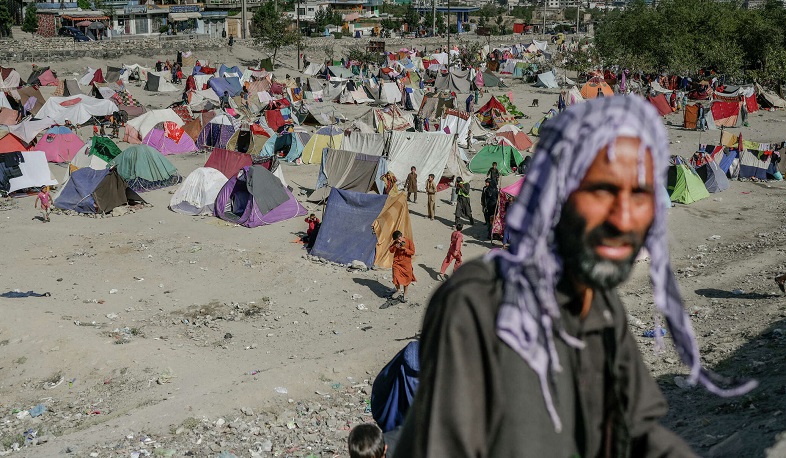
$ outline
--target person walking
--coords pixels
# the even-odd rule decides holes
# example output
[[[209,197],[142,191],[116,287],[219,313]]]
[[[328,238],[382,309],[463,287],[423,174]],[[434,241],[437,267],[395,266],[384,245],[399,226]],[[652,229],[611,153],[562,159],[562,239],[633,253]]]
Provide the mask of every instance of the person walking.
[[[492,234],[493,219],[496,213],[498,207],[499,191],[493,179],[487,178],[481,195],[481,203],[485,221],[488,230],[487,235],[488,239],[491,240]]]
[[[395,230],[392,235],[393,241],[388,251],[394,254],[392,267],[393,281],[395,287],[390,297],[393,298],[399,293],[400,289],[404,289],[400,298],[400,302],[407,302],[407,294],[408,288],[411,283],[416,281],[413,270],[412,263],[412,258],[415,253],[415,247],[413,241],[404,237],[401,231]]]
[[[458,176],[456,184],[457,201],[455,213],[455,224],[458,225],[461,217],[469,220],[471,225],[475,224],[472,214],[471,205],[469,197],[470,188],[468,183],[464,182],[462,178]]]
[[[437,189],[434,174],[429,174],[426,184],[426,190],[427,196],[428,216],[430,220],[435,220],[435,205],[436,195]]]
[[[416,167],[412,166],[411,171],[408,175],[405,182],[405,187],[407,190],[407,200],[410,201],[410,196],[414,196],[412,202],[416,204],[418,191],[417,182],[417,178]]]
[[[463,242],[463,236],[462,232],[463,226],[462,224],[457,224],[454,231],[452,232],[450,246],[441,266],[439,280],[445,280],[448,278],[446,272],[452,262],[454,263],[453,272],[455,273],[462,263],[462,254],[461,250]]]

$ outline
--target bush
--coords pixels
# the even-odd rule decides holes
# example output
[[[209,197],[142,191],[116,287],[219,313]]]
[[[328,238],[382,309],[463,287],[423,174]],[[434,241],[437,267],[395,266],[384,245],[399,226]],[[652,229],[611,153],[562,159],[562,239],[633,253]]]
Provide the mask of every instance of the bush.
[[[168,32],[169,28],[169,26],[167,25],[161,25],[159,28],[159,33],[161,34],[165,34]]]
[[[334,39],[341,39],[343,36],[344,35],[343,32],[332,32],[332,34],[334,37]]]

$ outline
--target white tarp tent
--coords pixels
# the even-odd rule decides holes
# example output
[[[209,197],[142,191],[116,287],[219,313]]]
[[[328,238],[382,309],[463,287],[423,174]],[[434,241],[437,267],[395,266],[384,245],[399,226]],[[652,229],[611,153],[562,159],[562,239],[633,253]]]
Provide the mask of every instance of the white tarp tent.
[[[307,67],[303,70],[303,74],[307,76],[314,76],[320,74],[323,70],[324,66],[320,63],[309,63],[308,67]]]
[[[540,87],[554,89],[559,87],[555,75],[552,70],[548,72],[544,72],[537,75],[537,81],[535,85],[536,87]]]
[[[19,166],[22,176],[10,179],[10,187],[8,193],[27,188],[58,185],[58,181],[51,174],[47,161],[45,152],[41,151],[23,151],[22,156],[25,162],[20,162]]]
[[[216,198],[228,180],[220,171],[210,167],[201,167],[194,170],[184,181],[174,194],[171,199],[169,208],[178,213],[189,215],[212,215]]]
[[[0,89],[14,89],[18,88],[21,84],[21,75],[15,69],[11,69],[7,72],[8,74],[3,78],[0,73]]]
[[[78,81],[79,84],[83,86],[87,86],[91,84],[92,81],[94,76],[98,69],[95,69],[88,67],[86,72]]]
[[[125,65],[124,63],[123,67],[123,71],[121,73],[120,80],[126,85],[129,81],[130,77],[134,74],[136,74],[136,78],[141,81],[147,81],[147,76],[151,69],[137,64]]]
[[[75,124],[80,125],[86,123],[94,116],[99,117],[112,115],[118,108],[111,100],[99,99],[85,95],[78,95],[66,97],[50,97],[35,116],[38,118],[50,117],[57,124],[63,125],[66,119]]]
[[[8,126],[8,131],[29,145],[34,140],[39,133],[57,124],[54,120],[48,117],[44,117],[43,119],[28,119],[16,125]]]
[[[154,128],[156,124],[168,121],[174,122],[181,128],[184,124],[183,120],[172,109],[168,109],[151,110],[131,120],[126,123],[126,137],[123,141],[131,142],[135,139],[135,143],[141,143],[141,140]],[[134,138],[138,135],[138,139]]]

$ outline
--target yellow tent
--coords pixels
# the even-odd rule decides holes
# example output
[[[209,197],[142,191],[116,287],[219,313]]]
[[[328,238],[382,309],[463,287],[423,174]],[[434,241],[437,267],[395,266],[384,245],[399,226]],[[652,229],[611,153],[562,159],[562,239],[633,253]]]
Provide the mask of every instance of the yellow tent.
[[[305,146],[302,153],[302,162],[307,164],[316,163],[321,163],[322,159],[322,153],[324,148],[340,149],[343,139],[343,131],[333,126],[326,126],[317,130]]]
[[[393,259],[393,254],[389,252],[389,248],[392,243],[392,233],[397,230],[401,231],[404,236],[409,240],[413,237],[407,202],[406,193],[401,192],[396,195],[389,195],[381,212],[377,219],[372,223],[372,229],[377,238],[376,252],[374,265],[379,267],[388,268],[392,267]]]

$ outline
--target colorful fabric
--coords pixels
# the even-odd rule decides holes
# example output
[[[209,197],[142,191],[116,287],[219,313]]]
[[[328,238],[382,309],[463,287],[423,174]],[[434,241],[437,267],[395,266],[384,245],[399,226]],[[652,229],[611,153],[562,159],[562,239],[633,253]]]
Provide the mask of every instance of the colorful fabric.
[[[182,128],[175,123],[171,121],[165,121],[164,124],[164,130],[167,137],[173,140],[178,143],[179,143],[181,139],[185,132]]]

